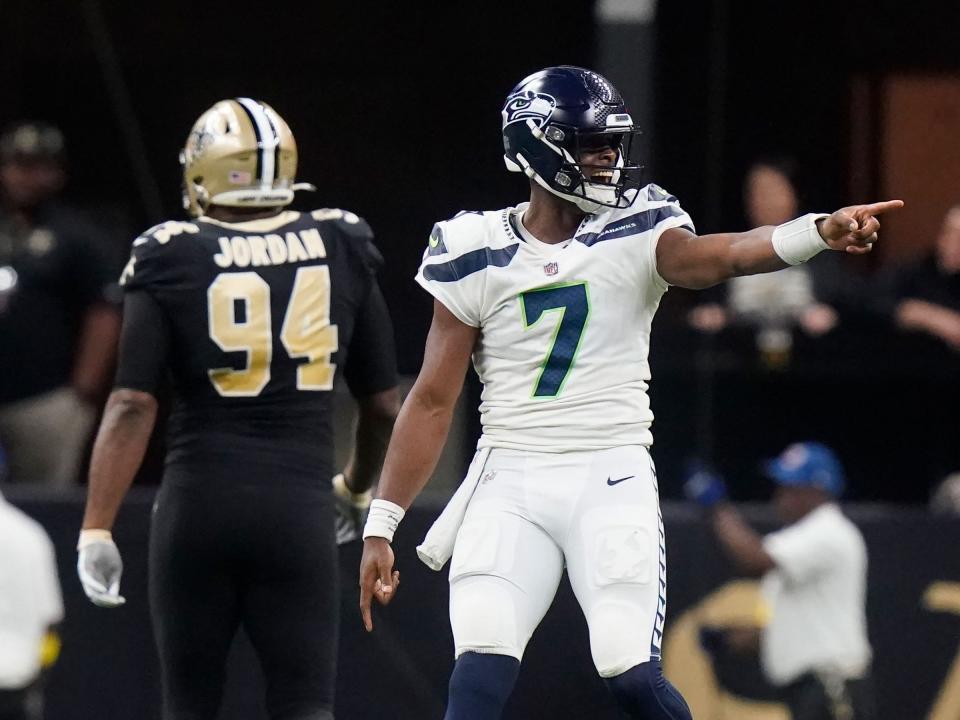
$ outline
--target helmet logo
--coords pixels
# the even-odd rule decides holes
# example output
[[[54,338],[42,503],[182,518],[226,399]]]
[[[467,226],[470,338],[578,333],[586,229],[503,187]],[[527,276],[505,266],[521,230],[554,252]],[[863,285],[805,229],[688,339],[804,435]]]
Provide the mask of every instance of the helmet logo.
[[[192,131],[189,136],[186,145],[188,155],[195,157],[202,155],[207,148],[215,141],[215,134],[206,128],[203,128]]]
[[[548,94],[527,90],[515,94],[508,97],[502,111],[503,126],[533,118],[536,122],[541,128],[550,118],[557,104],[555,98]]]

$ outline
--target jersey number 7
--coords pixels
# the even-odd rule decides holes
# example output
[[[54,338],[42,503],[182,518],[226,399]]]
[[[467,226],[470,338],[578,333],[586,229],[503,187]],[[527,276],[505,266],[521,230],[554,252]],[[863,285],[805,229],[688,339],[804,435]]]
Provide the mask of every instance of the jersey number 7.
[[[211,382],[220,395],[228,397],[251,397],[259,395],[270,380],[273,345],[270,287],[256,272],[220,273],[207,290],[209,336],[224,352],[246,352],[246,361],[244,369],[229,367],[208,370]],[[331,361],[331,355],[338,350],[338,328],[330,323],[330,274],[327,265],[298,268],[279,338],[291,358],[307,358],[307,362],[297,367],[297,388],[301,390],[320,391],[332,389],[336,366]],[[237,320],[236,310],[237,303],[242,303],[244,308],[243,322]]]
[[[559,318],[551,340],[551,346],[542,363],[532,394],[536,398],[556,398],[561,392],[576,358],[590,312],[588,286],[586,281],[552,286],[527,291],[520,294],[524,328],[528,329],[535,325],[549,312],[559,312]]]

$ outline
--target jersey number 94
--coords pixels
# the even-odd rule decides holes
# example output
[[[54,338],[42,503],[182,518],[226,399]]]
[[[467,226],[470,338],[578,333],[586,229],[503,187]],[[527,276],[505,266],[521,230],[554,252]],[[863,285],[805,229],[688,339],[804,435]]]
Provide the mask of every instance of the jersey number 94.
[[[220,273],[207,291],[209,336],[224,352],[244,352],[246,356],[245,368],[239,369],[228,367],[208,370],[211,382],[219,394],[226,397],[251,397],[259,395],[270,380],[273,351],[273,336],[269,285],[256,272]],[[332,389],[336,367],[331,361],[331,355],[338,350],[338,326],[330,324],[330,269],[324,265],[298,268],[279,338],[290,358],[306,358],[307,362],[297,367],[297,388],[306,391],[326,391]],[[243,318],[238,320],[237,305],[243,306]]]

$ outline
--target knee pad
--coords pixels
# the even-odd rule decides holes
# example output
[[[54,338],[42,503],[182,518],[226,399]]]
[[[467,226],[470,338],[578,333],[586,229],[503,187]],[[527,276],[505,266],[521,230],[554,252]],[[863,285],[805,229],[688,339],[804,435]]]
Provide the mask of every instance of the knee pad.
[[[614,696],[619,706],[632,718],[647,720],[692,720],[692,715],[684,699],[663,675],[660,661],[655,660],[642,663],[619,675],[606,679],[606,683]]]
[[[633,667],[650,660],[649,645],[649,624],[637,621],[638,615],[644,615],[635,603],[614,599],[598,601],[591,609],[587,618],[589,628],[591,653],[596,669],[602,678],[611,678],[620,674]]]
[[[462,578],[451,583],[450,596],[450,619],[453,632],[456,658],[468,652],[491,653],[511,656],[517,660],[521,659],[527,640],[520,637],[517,619],[517,612],[512,590],[507,582],[493,576]]]
[[[503,547],[510,548],[516,535],[492,520],[482,519],[465,524],[458,535],[450,573],[450,619],[454,637],[456,657],[471,651],[482,653],[492,652],[521,659],[526,642],[520,637],[514,588],[502,576],[510,571],[508,553],[503,553]],[[508,543],[503,544],[505,529]]]

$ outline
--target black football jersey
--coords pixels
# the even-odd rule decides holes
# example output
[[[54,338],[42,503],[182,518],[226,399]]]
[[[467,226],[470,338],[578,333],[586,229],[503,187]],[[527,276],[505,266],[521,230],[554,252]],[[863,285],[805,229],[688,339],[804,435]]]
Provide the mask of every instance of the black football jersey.
[[[204,217],[191,222],[168,222],[153,228],[134,240],[132,255],[120,281],[128,297],[145,292],[162,314],[165,331],[163,354],[173,379],[174,397],[168,428],[167,465],[258,475],[280,472],[313,479],[332,471],[332,389],[337,372],[343,371],[355,395],[379,393],[396,385],[392,331],[374,275],[382,262],[368,224],[352,213],[339,210],[318,210],[311,213],[284,212],[269,218],[226,224]],[[123,350],[118,378],[123,378]]]

